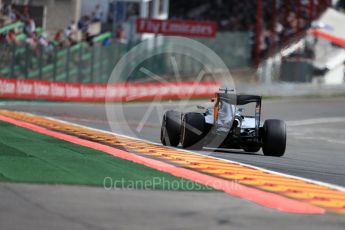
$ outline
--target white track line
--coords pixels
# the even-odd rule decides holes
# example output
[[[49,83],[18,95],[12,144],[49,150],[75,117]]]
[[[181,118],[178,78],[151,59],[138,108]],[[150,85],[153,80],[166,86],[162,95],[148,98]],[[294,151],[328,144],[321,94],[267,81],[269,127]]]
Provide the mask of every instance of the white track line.
[[[283,176],[294,179],[296,179],[315,184],[323,186],[345,192],[345,187],[324,182],[314,180],[302,177],[296,176],[291,175],[275,171],[266,169],[248,164],[243,163],[231,160],[221,158],[205,155],[195,152],[187,150],[172,147],[168,147],[166,146],[164,147],[175,149],[186,152],[191,153],[202,156],[227,162],[232,163],[238,164],[255,169],[273,174]],[[65,121],[50,117],[46,116],[40,116],[51,120],[71,125],[74,125],[79,127],[88,129],[104,133],[121,136],[124,137],[134,140],[142,141],[148,143],[156,145],[162,146],[162,144],[133,137],[122,134],[112,132],[98,129]],[[30,113],[22,112],[28,115],[34,116],[38,116],[40,115],[35,115]]]
[[[286,122],[287,126],[292,127],[296,126],[311,125],[319,124],[330,123],[338,123],[345,122],[345,117],[330,117],[328,118],[319,118],[309,119],[294,121],[288,121]]]

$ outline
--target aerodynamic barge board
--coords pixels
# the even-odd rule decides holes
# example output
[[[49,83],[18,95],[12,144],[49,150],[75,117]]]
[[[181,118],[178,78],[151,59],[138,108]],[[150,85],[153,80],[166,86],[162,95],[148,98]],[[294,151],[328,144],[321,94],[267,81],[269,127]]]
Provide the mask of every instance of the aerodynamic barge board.
[[[180,177],[198,182],[226,192],[231,195],[246,199],[267,207],[276,209],[284,212],[310,214],[321,214],[327,211],[332,213],[345,214],[345,191],[341,188],[334,186],[285,175],[238,163],[201,155],[191,152],[174,148],[165,147],[157,144],[121,135],[85,127],[49,118],[24,113],[0,110],[0,120],[2,120],[41,133],[102,151],[121,158],[145,165],[174,175]]]

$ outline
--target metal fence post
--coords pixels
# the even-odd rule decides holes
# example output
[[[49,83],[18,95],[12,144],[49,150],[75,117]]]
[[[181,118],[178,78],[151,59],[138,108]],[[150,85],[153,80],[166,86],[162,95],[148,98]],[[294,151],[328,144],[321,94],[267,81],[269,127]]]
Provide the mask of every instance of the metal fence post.
[[[11,79],[12,78],[16,77],[14,75],[14,70],[16,59],[16,44],[14,43],[12,43],[11,50],[11,55],[12,53],[11,60],[10,75]]]
[[[119,46],[117,43],[113,43],[109,46],[112,48],[106,49],[106,58],[108,61],[106,67],[106,80],[108,81],[110,78],[110,76],[114,67],[117,63],[119,59]]]
[[[70,47],[68,47],[67,50],[65,68],[65,72],[66,76],[65,78],[65,82],[68,82],[69,80],[69,70],[70,54]]]
[[[93,77],[94,71],[94,51],[95,47],[93,46],[92,45],[91,52],[91,63],[90,78],[90,82],[93,83],[94,81],[94,75]]]
[[[80,46],[78,54],[79,56],[78,71],[78,82],[82,82],[82,70],[83,62],[82,58],[83,52],[83,42]]]
[[[104,51],[107,49],[104,49],[108,46],[101,46],[99,50],[99,55],[100,63],[99,72],[101,81],[99,82],[103,82],[104,81],[105,83],[105,79],[104,78],[105,74],[103,70],[103,64],[105,59],[103,58],[104,56]]]
[[[27,43],[25,46],[25,55],[24,59],[25,57],[25,61],[24,72],[25,78],[28,78],[28,73],[29,57],[29,46]]]
[[[39,78],[41,81],[42,77],[42,62],[43,60],[42,61],[43,56],[42,58],[43,54],[43,47],[41,46],[39,46]]]
[[[54,53],[53,62],[53,81],[56,81],[57,67],[57,50],[58,49],[54,48],[54,52],[52,53]]]

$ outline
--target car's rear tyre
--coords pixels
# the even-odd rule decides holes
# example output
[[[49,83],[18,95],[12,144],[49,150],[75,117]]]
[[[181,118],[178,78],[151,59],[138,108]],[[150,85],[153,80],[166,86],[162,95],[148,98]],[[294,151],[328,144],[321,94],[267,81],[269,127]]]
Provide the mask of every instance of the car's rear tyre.
[[[161,138],[161,143],[166,146],[174,146],[174,147],[178,146],[179,142],[180,142],[181,124],[181,116],[182,116],[180,112],[170,110],[165,113],[163,117],[161,129],[160,140]]]
[[[266,120],[263,127],[262,139],[263,143],[262,148],[264,155],[271,156],[280,157],[284,155],[286,146],[286,125],[284,121],[271,119],[273,120]]]
[[[181,128],[181,143],[183,148],[193,149],[194,150],[198,150],[202,149],[203,146],[202,139],[204,135],[205,129],[205,118],[201,113],[197,113],[191,112],[192,113],[187,113],[183,116]]]
[[[246,152],[253,153],[257,152],[262,148],[259,146],[253,146],[249,147],[246,147],[242,149]]]

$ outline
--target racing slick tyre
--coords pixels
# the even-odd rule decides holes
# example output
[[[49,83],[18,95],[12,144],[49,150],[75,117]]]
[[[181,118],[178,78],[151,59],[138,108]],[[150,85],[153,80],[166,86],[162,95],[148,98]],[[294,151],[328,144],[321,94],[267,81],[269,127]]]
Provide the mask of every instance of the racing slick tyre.
[[[161,129],[161,136],[160,134],[161,143],[166,146],[174,146],[174,147],[178,146],[178,145],[180,141],[181,125],[181,118],[182,114],[179,112],[170,110],[165,113],[163,117]]]
[[[263,127],[262,142],[263,140],[262,148],[264,155],[269,156],[271,156],[280,157],[284,155],[286,146],[286,126],[284,121],[272,119],[270,120],[266,120]]]
[[[187,113],[183,116],[181,128],[181,143],[183,148],[193,149],[195,150],[199,150],[203,148],[201,141],[203,137],[205,129],[205,117],[200,113],[190,112],[192,113]]]
[[[250,146],[252,147],[247,147],[243,148],[244,151],[250,153],[254,153],[259,151],[261,147],[259,146]]]

